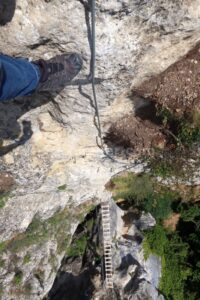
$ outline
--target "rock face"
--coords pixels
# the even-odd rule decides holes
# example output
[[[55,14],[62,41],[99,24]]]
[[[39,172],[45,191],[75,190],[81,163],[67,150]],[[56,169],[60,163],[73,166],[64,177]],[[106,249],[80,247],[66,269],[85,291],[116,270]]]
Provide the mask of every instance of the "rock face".
[[[73,251],[73,245],[81,245],[81,240],[83,241],[85,236],[87,243],[85,250],[84,248],[83,255],[78,256],[76,255],[65,256],[53,286],[47,297],[48,300],[60,300],[71,299],[76,300],[83,299],[87,300],[92,299],[100,300],[113,299],[125,300],[130,299],[141,299],[164,300],[164,298],[158,291],[159,283],[161,275],[161,259],[155,255],[151,255],[146,259],[144,258],[143,243],[143,229],[149,229],[155,225],[155,219],[148,213],[143,212],[140,216],[129,209],[129,211],[122,210],[112,199],[110,202],[110,210],[112,214],[111,229],[113,272],[113,280],[114,288],[112,291],[115,296],[109,295],[109,291],[104,289],[101,277],[106,275],[102,271],[102,259],[99,260],[97,253],[103,252],[103,240],[102,231],[98,226],[101,217],[100,210],[96,210],[89,214],[84,221],[77,229],[73,237],[73,241],[70,247]],[[88,227],[86,224],[94,224]]]
[[[154,255],[150,255],[147,259],[144,258],[143,243],[143,235],[141,230],[150,228],[156,225],[155,219],[148,213],[142,213],[139,218],[134,217],[134,215],[130,216],[130,212],[122,211],[112,200],[110,203],[110,209],[115,217],[111,223],[112,244],[113,262],[113,277],[114,289],[116,292],[116,299],[124,299],[122,300],[130,299],[137,300],[141,299],[164,300],[164,297],[158,292],[159,282],[161,275],[161,263],[160,258]],[[101,290],[97,291],[92,299],[107,299],[103,294],[102,287]],[[127,223],[127,217],[129,221]]]
[[[20,299],[38,300],[43,298],[51,287],[64,252],[60,244],[70,238],[83,215],[89,210],[91,204],[110,197],[104,186],[111,176],[125,168],[131,162],[118,163],[108,158],[97,145],[98,130],[96,123],[94,104],[91,97],[91,87],[87,79],[90,61],[90,52],[87,22],[89,13],[83,1],[39,0],[2,0],[0,4],[0,50],[6,54],[36,59],[41,57],[47,58],[66,51],[79,51],[84,57],[84,67],[78,78],[58,94],[38,94],[11,102],[0,104],[0,138],[4,141],[1,150],[1,170],[12,175],[15,182],[15,190],[6,198],[4,207],[1,208],[0,221],[1,257],[0,270],[1,282],[0,293],[3,300]],[[96,86],[102,123],[104,133],[114,119],[134,112],[135,102],[126,95],[132,86],[136,86],[153,75],[161,72],[185,54],[195,45],[199,38],[200,17],[200,0],[191,1],[187,0],[181,1],[109,1],[97,1],[97,53]],[[133,165],[133,171],[140,171],[143,166]],[[85,204],[83,208],[77,209],[77,206]],[[109,150],[110,157],[115,153]],[[59,233],[63,233],[58,240]]]

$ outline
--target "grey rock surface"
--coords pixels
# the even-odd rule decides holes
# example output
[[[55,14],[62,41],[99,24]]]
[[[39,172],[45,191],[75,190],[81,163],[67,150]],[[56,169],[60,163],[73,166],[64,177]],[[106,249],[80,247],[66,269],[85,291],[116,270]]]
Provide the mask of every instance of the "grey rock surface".
[[[49,290],[59,266],[64,252],[57,254],[57,243],[53,235],[46,241],[36,246],[30,245],[19,252],[6,248],[7,242],[22,236],[36,217],[44,221],[54,216],[56,212],[70,206],[75,214],[78,206],[90,200],[97,204],[101,199],[107,199],[111,196],[105,189],[105,185],[111,176],[124,169],[131,162],[118,163],[109,159],[97,145],[98,131],[96,127],[94,105],[91,99],[92,91],[87,79],[91,54],[88,42],[86,20],[87,12],[81,2],[72,0],[65,1],[59,0],[44,1],[40,0],[27,0],[7,1],[3,0],[0,7],[0,51],[7,54],[35,59],[40,58],[48,58],[66,51],[79,51],[84,57],[84,68],[77,80],[58,94],[48,95],[36,95],[0,105],[0,137],[3,141],[3,156],[1,156],[1,169],[9,171],[15,179],[16,189],[1,210],[0,219],[0,239],[5,249],[2,255],[4,265],[0,270],[2,299],[37,300],[42,299]],[[120,116],[134,112],[134,102],[127,95],[132,85],[136,86],[149,77],[162,71],[192,48],[199,39],[200,19],[200,0],[188,1],[136,1],[109,1],[97,1],[97,61],[96,76],[99,82],[96,86],[102,123],[104,133],[112,121]],[[71,219],[67,236],[73,233],[79,221]],[[27,250],[32,256],[27,268],[23,263]],[[42,276],[35,276],[35,269],[45,268]],[[133,164],[132,171],[141,172],[142,166]],[[55,255],[54,271],[48,260]],[[23,273],[23,278],[15,280],[19,270]],[[113,151],[109,150],[110,155],[114,156]],[[17,261],[13,258],[17,255]]]
[[[145,213],[143,212],[139,220],[136,220],[135,224],[138,229],[140,230],[144,230],[149,228],[155,226],[156,222],[154,218],[152,217],[150,213]]]
[[[164,300],[164,299],[163,295],[159,295],[158,291],[150,284],[149,283],[144,281],[145,282],[141,282],[139,285],[138,291],[136,291],[133,296],[128,299],[133,300],[137,300],[144,299],[155,300],[153,299],[160,300]]]
[[[112,209],[116,222],[111,222],[111,230],[113,239],[112,248],[113,255],[114,283],[115,288],[119,291],[120,299],[145,299],[160,300],[165,298],[158,292],[159,283],[161,276],[161,262],[160,258],[154,255],[150,255],[146,260],[144,256],[143,245],[143,235],[134,224],[129,226],[122,221],[122,216],[127,214],[114,204],[111,203]],[[155,219],[148,213],[142,213],[141,217],[137,221],[138,224],[143,224],[145,219],[145,229],[149,229],[156,224]],[[136,223],[134,218],[132,223]]]

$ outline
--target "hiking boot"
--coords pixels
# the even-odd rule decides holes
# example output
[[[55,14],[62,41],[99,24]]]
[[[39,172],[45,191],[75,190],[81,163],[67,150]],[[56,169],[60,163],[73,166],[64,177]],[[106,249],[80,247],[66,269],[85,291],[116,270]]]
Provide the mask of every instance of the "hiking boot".
[[[82,67],[83,62],[81,57],[79,54],[75,53],[67,53],[62,55],[58,55],[46,61],[42,59],[40,59],[40,60],[33,62],[39,66],[41,72],[41,76],[39,84],[37,88],[37,91],[56,91],[65,87],[67,83],[68,83],[78,74]]]

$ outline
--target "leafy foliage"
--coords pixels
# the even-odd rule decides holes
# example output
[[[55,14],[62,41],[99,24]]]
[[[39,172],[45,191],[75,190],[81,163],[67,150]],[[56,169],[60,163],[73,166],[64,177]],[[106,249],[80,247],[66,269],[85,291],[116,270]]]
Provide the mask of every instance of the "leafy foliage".
[[[65,191],[67,189],[67,185],[65,184],[58,186],[58,191]]]
[[[182,120],[179,125],[178,132],[178,139],[184,144],[188,146],[190,146],[194,143],[198,141],[200,138],[200,127],[198,126],[196,126],[184,120]]]
[[[150,254],[154,254],[162,257],[164,253],[164,250],[168,241],[166,234],[162,226],[158,225],[155,227],[150,231],[146,231],[145,233],[145,237],[143,245],[144,253],[145,258],[147,259]]]
[[[194,300],[200,299],[200,292],[199,288],[200,282],[200,238],[199,240],[200,234],[200,204],[194,204],[192,205],[187,203],[181,205],[180,210],[182,218],[182,222],[180,222],[178,229],[182,238],[189,246],[189,251],[187,259],[187,263],[191,266],[192,270],[191,274],[187,279],[185,286],[185,294],[187,295],[187,299],[196,299]]]
[[[81,236],[75,240],[69,248],[68,247],[67,254],[69,256],[75,257],[78,256],[82,256],[84,254],[87,244],[87,237],[84,235]]]
[[[31,256],[28,252],[24,257],[23,262],[25,264],[29,263],[31,260]]]
[[[194,115],[189,114],[189,115],[183,117],[179,117],[174,115],[167,109],[163,107],[157,107],[157,116],[160,120],[165,128],[169,129],[173,134],[176,140],[177,144],[178,147],[182,144],[183,144],[187,146],[191,146],[200,139],[200,129],[199,122],[200,118],[199,116],[199,112],[196,112],[192,114]]]
[[[166,191],[160,194],[156,194],[154,193],[148,197],[143,206],[145,211],[151,213],[157,221],[160,220],[162,220],[168,217],[172,212],[171,206],[173,201],[175,200],[174,197],[175,196],[171,193]]]
[[[195,300],[200,300],[200,294],[199,288],[200,280],[200,238],[199,240],[200,232],[200,204],[195,204],[183,203],[178,206],[177,210],[181,215],[181,217],[176,232],[166,232],[161,223],[150,231],[145,232],[144,249],[145,259],[152,253],[161,257],[162,265],[162,276],[159,288],[167,300],[180,300],[184,299]]]
[[[123,176],[114,178],[113,181],[115,188],[116,194],[114,198],[117,199],[122,198],[135,203],[137,205],[138,205],[145,199],[150,195],[153,193],[153,185],[148,175],[144,174],[140,176],[136,176],[131,173],[130,173],[126,175],[128,176]]]
[[[168,217],[172,211],[171,207],[173,202],[178,198],[178,194],[174,192],[170,191],[166,187],[162,186],[155,182],[155,180],[150,176],[146,174],[143,174],[139,176],[135,176],[131,174],[127,174],[129,175],[125,177],[119,177],[112,179],[115,186],[115,199],[123,198],[128,201],[133,205],[144,211],[149,212],[154,216],[157,221],[162,220]]]
[[[22,271],[18,270],[15,274],[14,279],[13,281],[15,285],[20,285],[22,283],[23,275]]]

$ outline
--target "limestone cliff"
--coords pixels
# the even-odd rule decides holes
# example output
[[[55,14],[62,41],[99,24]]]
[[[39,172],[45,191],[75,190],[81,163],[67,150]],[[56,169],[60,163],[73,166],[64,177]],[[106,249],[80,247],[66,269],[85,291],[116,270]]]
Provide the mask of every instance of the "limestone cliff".
[[[47,58],[66,51],[75,51],[81,53],[84,59],[84,67],[78,78],[58,94],[38,94],[9,102],[0,104],[0,137],[3,142],[1,149],[1,171],[14,179],[15,183],[12,191],[2,200],[4,204],[0,214],[0,249],[1,253],[0,268],[0,293],[3,300],[20,299],[38,300],[43,298],[51,288],[66,247],[77,225],[86,213],[102,199],[107,199],[111,196],[105,189],[105,185],[113,175],[124,169],[129,162],[125,160],[123,164],[110,160],[97,145],[98,130],[95,120],[95,112],[91,87],[88,78],[91,54],[88,39],[88,26],[87,22],[89,14],[82,1],[74,0],[33,0],[1,0],[0,5],[0,51],[6,54],[34,59]],[[135,101],[128,97],[128,92],[145,80],[161,72],[188,52],[200,39],[200,0],[170,1],[152,0],[144,1],[132,0],[108,1],[97,1],[97,50],[96,87],[104,133],[114,119],[130,113],[134,113]],[[139,172],[143,166],[132,162],[132,171]],[[111,156],[115,158],[115,153],[109,150]]]

